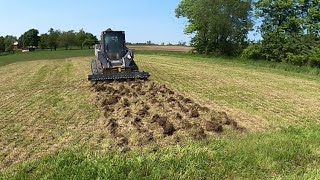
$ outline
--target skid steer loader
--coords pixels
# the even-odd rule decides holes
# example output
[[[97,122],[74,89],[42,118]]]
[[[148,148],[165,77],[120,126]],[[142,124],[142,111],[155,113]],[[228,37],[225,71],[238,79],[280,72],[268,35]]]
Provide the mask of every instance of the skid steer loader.
[[[146,80],[151,75],[147,72],[140,72],[139,69],[134,60],[134,55],[133,51],[127,48],[125,44],[125,31],[105,31],[101,33],[101,37],[100,44],[95,46],[95,54],[96,58],[92,60],[91,66],[92,74],[88,76],[88,80],[93,81],[110,81],[119,80],[138,79],[142,79]]]

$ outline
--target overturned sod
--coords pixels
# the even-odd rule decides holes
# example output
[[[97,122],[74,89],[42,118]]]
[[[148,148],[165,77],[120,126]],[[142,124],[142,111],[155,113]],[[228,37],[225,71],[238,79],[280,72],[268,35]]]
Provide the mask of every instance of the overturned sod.
[[[150,81],[129,81],[125,82],[101,83],[93,84],[92,90],[96,92],[96,101],[104,113],[103,121],[110,136],[114,141],[109,149],[118,150],[125,150],[151,146],[160,146],[180,144],[190,140],[194,140],[205,139],[210,136],[220,133],[225,129],[243,130],[246,128],[239,127],[235,121],[229,118],[225,112],[220,112],[212,110],[205,106],[199,104],[192,100],[177,93],[163,85]]]

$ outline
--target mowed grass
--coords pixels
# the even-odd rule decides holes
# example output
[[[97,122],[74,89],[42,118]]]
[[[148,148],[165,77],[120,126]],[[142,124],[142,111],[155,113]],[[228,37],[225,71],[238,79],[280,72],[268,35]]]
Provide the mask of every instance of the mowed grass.
[[[26,61],[42,60],[47,59],[45,60],[52,59],[59,59],[75,57],[83,57],[90,56],[94,53],[94,49],[74,50],[67,50],[69,51],[59,49],[56,51],[52,51],[48,50],[44,51],[38,51],[34,52],[24,53],[19,52],[14,54],[4,56],[0,56],[0,66],[2,66],[13,63],[17,62]]]
[[[8,179],[13,177],[19,179],[82,179],[268,179],[272,178],[281,179],[319,179],[320,175],[319,167],[320,163],[320,151],[318,138],[320,134],[319,129],[314,128],[303,130],[289,129],[271,134],[263,134],[249,135],[243,138],[235,137],[229,139],[221,138],[215,141],[201,142],[195,142],[183,147],[171,147],[154,152],[143,151],[126,153],[109,153],[99,154],[89,150],[71,150],[59,152],[55,155],[49,156],[24,164],[18,168],[6,172],[3,178]]]
[[[33,61],[18,63],[0,67],[0,110],[0,146],[1,150],[0,155],[0,169],[7,167],[14,163],[37,157],[55,152],[63,147],[76,146],[82,143],[92,143],[91,138],[98,138],[99,134],[94,132],[99,126],[97,121],[100,115],[91,101],[90,83],[88,83],[86,79],[89,69],[88,64],[90,59],[72,58],[74,59]]]
[[[167,84],[174,88],[215,107],[223,109],[241,119],[238,119],[251,130],[258,129],[294,126],[308,126],[320,123],[320,80],[318,75],[310,75],[276,69],[246,65],[238,61],[227,60],[216,58],[210,58],[186,56],[181,57],[175,56],[141,55],[139,57],[141,68],[151,72],[154,80]],[[244,117],[243,122],[240,117]]]
[[[319,125],[320,85],[318,76],[281,70],[263,66],[247,65],[238,61],[233,61],[215,58],[206,58],[197,56],[152,54],[137,54],[136,58],[141,70],[149,71],[152,75],[151,80],[160,82],[212,108],[226,111],[242,125],[248,129],[248,133],[242,134],[231,132],[203,142],[191,142],[184,146],[172,146],[155,151],[151,150],[135,151],[124,154],[109,151],[106,127],[102,125],[101,112],[92,104],[94,96],[86,79],[87,75],[90,71],[90,57],[74,58],[55,60],[45,60],[14,63],[0,67],[0,137],[0,170],[3,174],[0,178],[35,179],[99,179],[139,179],[143,177],[149,179],[200,179],[227,178],[231,179],[246,178],[252,179],[263,178],[291,178],[318,179],[320,175],[319,167],[320,163],[320,130]]]
[[[185,52],[183,53],[191,52],[193,48],[192,47],[184,46],[168,46],[150,45],[129,45],[128,47],[136,51],[143,52]]]

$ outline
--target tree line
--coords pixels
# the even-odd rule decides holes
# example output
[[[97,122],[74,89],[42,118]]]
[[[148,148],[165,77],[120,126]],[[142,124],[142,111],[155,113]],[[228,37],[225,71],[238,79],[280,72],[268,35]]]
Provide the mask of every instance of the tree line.
[[[261,59],[278,62],[286,62],[298,65],[307,65],[320,67],[320,0],[258,0],[254,1],[250,0],[182,0],[176,9],[176,17],[186,17],[189,23],[185,29],[185,33],[194,35],[191,41],[191,45],[200,53],[208,54],[239,55],[248,59]],[[262,20],[262,24],[258,28],[259,32],[263,38],[258,42],[251,42],[248,38],[248,34],[253,28],[257,20]]]
[[[31,29],[22,34],[19,38],[10,35],[4,36],[0,36],[0,53],[5,52],[14,52],[14,43],[18,41],[17,48],[20,49],[32,49],[37,48],[44,49],[57,50],[57,48],[64,48],[67,50],[73,47],[81,47],[82,50],[84,47],[91,48],[93,44],[99,43],[97,37],[92,34],[93,33],[86,32],[82,29],[77,32],[73,30],[67,31],[62,31],[51,28],[48,32],[43,34],[39,35],[39,31],[36,29]],[[145,43],[133,43],[127,42],[127,45],[161,45],[152,42],[150,40]],[[169,46],[187,46],[187,43],[183,41],[179,41],[177,44],[173,44],[169,43],[167,44],[161,43],[162,46],[166,45]],[[106,31],[111,30],[111,27]]]
[[[57,48],[64,48],[67,50],[73,47],[81,47],[81,49],[86,48],[84,47],[90,48],[99,41],[92,33],[86,32],[82,29],[77,32],[73,30],[67,31],[62,31],[51,28],[48,32],[43,34],[39,35],[39,31],[36,29],[31,29],[22,34],[19,38],[10,35],[4,36],[5,37],[0,36],[0,52],[13,52],[14,48],[14,43],[18,41],[17,48],[22,49],[30,49],[39,48],[44,49],[57,50]]]

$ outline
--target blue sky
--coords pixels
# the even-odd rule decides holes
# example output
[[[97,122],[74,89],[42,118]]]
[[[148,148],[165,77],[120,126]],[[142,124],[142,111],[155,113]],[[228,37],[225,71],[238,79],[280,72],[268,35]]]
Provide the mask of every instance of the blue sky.
[[[174,10],[179,4],[180,0],[90,0],[30,0],[26,1],[16,0],[0,0],[1,9],[0,14],[0,20],[1,24],[0,31],[0,36],[9,34],[19,36],[28,29],[34,28],[38,29],[41,33],[45,33],[51,28],[63,30],[78,30],[82,28],[87,31],[99,36],[101,31],[110,27],[114,30],[125,30],[127,35],[127,41],[132,42],[145,42],[149,40],[158,43],[176,43],[179,41],[184,41],[189,42],[190,36],[184,34],[183,30],[187,23],[186,19],[176,19]],[[254,36],[250,35],[251,39]]]

